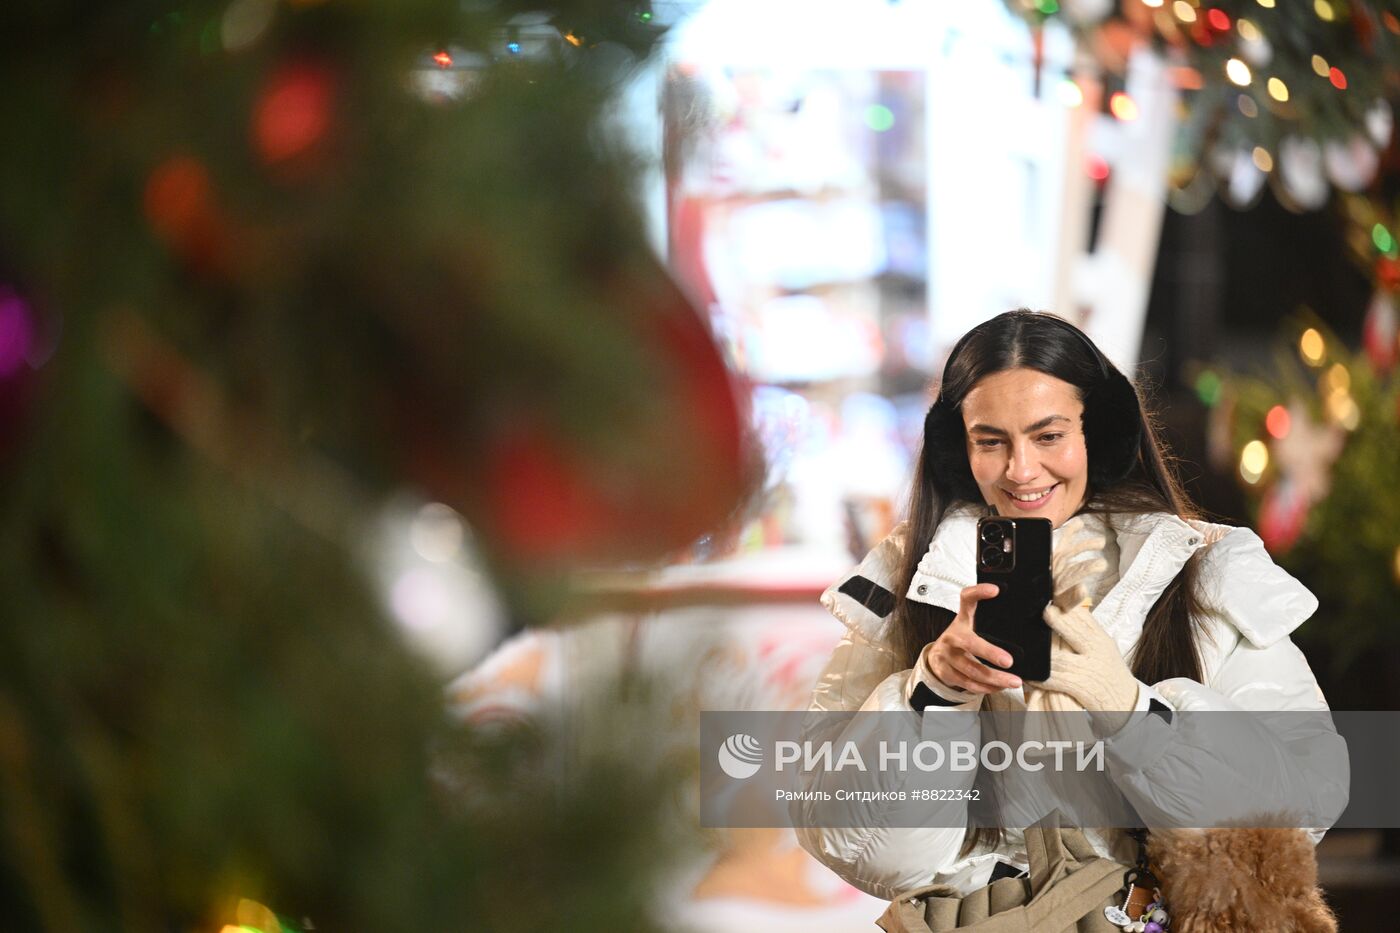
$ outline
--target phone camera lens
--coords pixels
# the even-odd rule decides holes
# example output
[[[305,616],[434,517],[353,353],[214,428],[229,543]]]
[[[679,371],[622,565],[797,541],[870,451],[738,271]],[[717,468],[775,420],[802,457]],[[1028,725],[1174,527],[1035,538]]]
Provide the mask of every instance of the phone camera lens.
[[[997,545],[988,545],[982,549],[981,558],[983,565],[989,567],[1000,567],[1004,561],[1004,554],[1002,548]]]
[[[982,526],[981,536],[983,541],[989,544],[995,544],[1002,541],[1005,536],[1005,532],[1001,524],[989,523]]]

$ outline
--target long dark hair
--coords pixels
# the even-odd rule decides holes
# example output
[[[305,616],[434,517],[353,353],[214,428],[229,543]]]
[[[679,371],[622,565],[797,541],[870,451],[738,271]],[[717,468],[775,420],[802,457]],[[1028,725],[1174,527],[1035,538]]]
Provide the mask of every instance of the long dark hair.
[[[1085,407],[1084,417],[1090,460],[1090,480],[1081,512],[1120,513],[1171,513],[1184,518],[1198,518],[1199,512],[1182,489],[1153,418],[1136,392],[1127,391],[1126,402],[1111,402],[1111,382],[1124,378],[1082,332],[1054,316],[1021,309],[1004,313],[973,328],[956,346],[945,370],[919,456],[909,504],[909,523],[891,623],[891,643],[906,667],[914,665],[923,649],[953,620],[953,612],[905,598],[917,568],[948,510],[961,502],[981,503],[981,496],[968,483],[966,437],[962,427],[961,405],[968,392],[984,377],[1013,368],[1031,368],[1075,386]],[[1175,676],[1201,680],[1200,642],[1203,610],[1198,594],[1199,551],[1189,559],[1150,609],[1130,661],[1134,676],[1149,685]],[[1105,442],[1093,433],[1097,425],[1125,417],[1136,419],[1140,428],[1135,449],[1126,450],[1122,468],[1109,470],[1112,481],[1095,483],[1095,456],[1104,457]],[[985,826],[965,839],[964,853],[999,833]],[[938,409],[955,415],[936,428]],[[1103,405],[1128,406],[1128,411],[1104,412]]]

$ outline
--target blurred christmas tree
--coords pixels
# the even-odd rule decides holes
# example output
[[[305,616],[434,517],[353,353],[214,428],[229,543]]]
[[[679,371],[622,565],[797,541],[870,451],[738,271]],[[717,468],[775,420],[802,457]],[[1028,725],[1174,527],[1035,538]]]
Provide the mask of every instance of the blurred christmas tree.
[[[1270,550],[1313,589],[1327,609],[1326,624],[1303,629],[1302,636],[1323,640],[1339,668],[1355,661],[1361,653],[1400,644],[1400,497],[1394,496],[1394,478],[1400,474],[1400,383],[1394,371],[1397,352],[1395,315],[1388,293],[1381,291],[1369,315],[1364,352],[1354,354],[1319,322],[1303,317],[1289,326],[1289,342],[1270,373],[1252,377],[1233,375],[1222,382],[1211,370],[1200,373],[1198,387],[1213,412],[1225,457],[1233,457],[1240,479],[1256,500],[1258,531]]]
[[[444,734],[438,685],[383,621],[350,555],[365,514],[405,483],[461,510],[477,529],[517,613],[545,613],[560,597],[549,581],[577,563],[654,559],[706,530],[736,504],[741,490],[738,398],[702,322],[645,248],[630,185],[639,160],[602,130],[619,86],[659,34],[648,8],[605,0],[541,4],[315,0],[100,4],[15,0],[0,18],[0,504],[0,927],[18,930],[146,930],[317,929],[644,929],[658,855],[653,816],[666,792],[665,775],[597,759],[563,784],[538,746]],[[468,755],[470,782],[449,794],[429,780],[433,743]]]

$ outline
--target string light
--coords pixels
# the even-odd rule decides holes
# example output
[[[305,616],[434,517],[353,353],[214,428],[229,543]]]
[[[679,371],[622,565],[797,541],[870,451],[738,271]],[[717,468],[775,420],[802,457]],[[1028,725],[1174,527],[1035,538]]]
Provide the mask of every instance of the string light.
[[[1225,68],[1226,76],[1235,84],[1241,86],[1248,86],[1252,79],[1252,74],[1245,62],[1238,58],[1232,58],[1227,61]]]
[[[1324,21],[1331,22],[1335,19],[1335,12],[1333,7],[1329,0],[1314,0],[1314,10],[1317,16]]]
[[[1197,19],[1195,9],[1185,0],[1177,0],[1173,5],[1173,11],[1177,18],[1186,23],[1194,23]]]
[[[1236,26],[1242,38],[1248,41],[1257,41],[1263,36],[1253,22],[1245,18],[1241,18],[1237,20]]]
[[[1263,441],[1256,439],[1245,445],[1241,454],[1239,470],[1241,476],[1247,484],[1256,484],[1267,469],[1269,461],[1269,456],[1267,448]]]
[[[571,31],[564,34],[564,39],[572,45],[578,47],[582,45],[582,40]]]
[[[1138,106],[1131,96],[1124,92],[1119,91],[1114,93],[1110,98],[1109,107],[1111,113],[1119,120],[1125,122],[1131,122],[1139,118],[1139,110]]]
[[[1061,81],[1058,86],[1058,95],[1061,102],[1066,106],[1072,108],[1082,105],[1084,99],[1082,90],[1076,82],[1068,78]]]
[[[1325,356],[1325,342],[1319,331],[1310,327],[1305,330],[1300,337],[1299,344],[1299,352],[1304,361],[1310,366],[1317,367],[1323,363]]]
[[[453,65],[453,60],[450,54],[445,50],[440,50],[433,55],[432,59],[436,64],[442,68],[449,68]]]
[[[1255,166],[1262,172],[1267,173],[1271,171],[1273,167],[1273,159],[1267,150],[1262,147],[1255,147],[1252,152],[1252,160]]]
[[[1207,20],[1212,27],[1219,31],[1225,31],[1229,30],[1231,25],[1229,17],[1223,10],[1216,8],[1212,8],[1207,15]]]
[[[1339,90],[1345,90],[1347,87],[1347,80],[1343,72],[1335,66],[1330,69],[1329,78],[1332,84]]]
[[[1270,77],[1266,86],[1271,97],[1280,102],[1286,102],[1289,98],[1289,92],[1285,83],[1277,77]]]
[[[1270,9],[1274,8],[1275,4],[1275,0],[1257,0],[1259,6],[1265,8]]]
[[[1291,415],[1283,405],[1275,405],[1268,412],[1265,419],[1265,427],[1271,437],[1281,440],[1287,436],[1291,427]]]
[[[1315,73],[1324,78],[1330,76],[1330,65],[1325,58],[1318,54],[1314,54],[1311,59],[1311,65]]]
[[[1351,378],[1349,372],[1343,363],[1337,363],[1328,369],[1324,377],[1325,390],[1328,394],[1349,391],[1351,384]]]

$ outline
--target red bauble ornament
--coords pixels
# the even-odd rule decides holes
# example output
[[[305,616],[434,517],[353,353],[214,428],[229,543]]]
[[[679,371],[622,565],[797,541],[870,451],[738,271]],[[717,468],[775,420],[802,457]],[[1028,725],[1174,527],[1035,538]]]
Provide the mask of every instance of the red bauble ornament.
[[[724,524],[742,502],[745,491],[747,395],[727,367],[703,317],[655,259],[631,260],[623,272],[601,283],[603,293],[642,358],[655,364],[639,367],[648,381],[619,394],[616,385],[600,386],[592,399],[585,384],[566,399],[551,399],[546,392],[508,401],[509,408],[477,416],[489,426],[467,449],[453,449],[451,413],[433,413],[428,390],[416,392],[400,429],[407,431],[411,474],[435,497],[462,510],[490,548],[508,564],[524,568],[590,566],[665,558]],[[578,413],[584,411],[592,433],[579,430]]]

